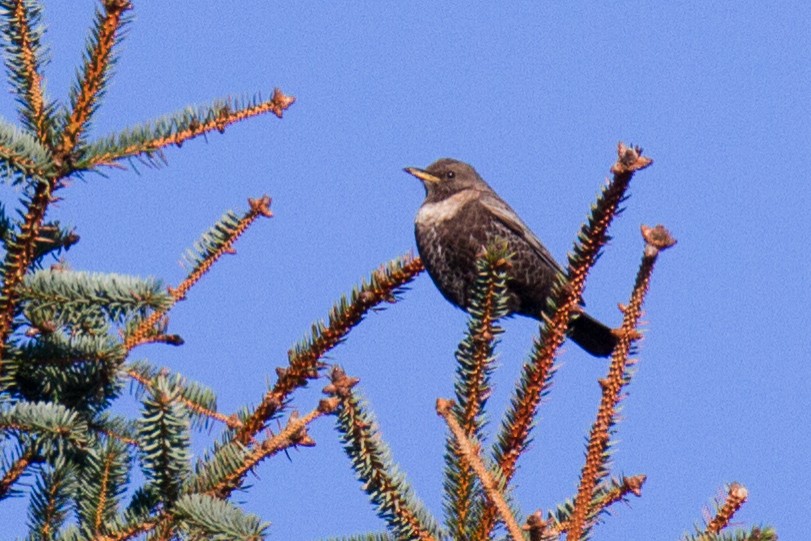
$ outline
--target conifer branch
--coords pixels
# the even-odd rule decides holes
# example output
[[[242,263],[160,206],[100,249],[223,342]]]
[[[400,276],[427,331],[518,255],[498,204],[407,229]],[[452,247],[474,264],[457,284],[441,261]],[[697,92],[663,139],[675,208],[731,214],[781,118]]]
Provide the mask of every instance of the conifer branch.
[[[75,479],[76,467],[62,457],[58,457],[49,468],[45,467],[39,473],[34,484],[30,500],[31,504],[29,510],[28,522],[32,532],[31,539],[58,539],[58,528],[63,524],[69,511],[70,499],[75,489]]]
[[[112,430],[103,426],[92,423],[90,423],[88,427],[98,433],[131,447],[137,448],[141,445],[136,439]]]
[[[93,532],[100,532],[108,512],[108,499],[109,493],[114,491],[110,491],[111,479],[114,475],[110,472],[114,467],[115,460],[120,458],[120,450],[109,445],[104,451],[101,461],[101,470],[98,479],[93,479],[89,480],[88,486],[93,488],[97,493],[97,499],[93,515]]]
[[[620,483],[612,482],[610,488],[601,492],[599,488],[596,492],[599,496],[593,505],[593,514],[595,516],[617,502],[626,501],[628,496],[632,494],[637,497],[641,497],[642,491],[642,487],[648,478],[643,474],[629,477],[622,476]]]
[[[604,481],[596,488],[590,511],[586,522],[591,523],[600,514],[606,512],[607,508],[620,501],[626,501],[630,493],[641,498],[641,490],[646,478],[644,474],[628,477],[622,476]],[[568,499],[549,514],[548,528],[547,533],[557,536],[569,531],[575,506],[574,499]]]
[[[182,488],[190,472],[190,443],[188,414],[178,399],[181,391],[166,377],[158,378],[155,383],[149,390],[150,394],[143,401],[143,410],[137,438],[143,443],[140,448],[143,471],[149,482],[150,488],[155,490],[164,506],[170,507],[182,493]]]
[[[193,539],[260,541],[265,539],[268,523],[262,523],[258,517],[247,513],[229,502],[206,495],[196,494],[180,497],[172,513],[176,521],[180,523],[182,529],[188,531]],[[169,527],[166,531],[166,539],[174,539],[173,528]]]
[[[19,234],[6,242],[7,249],[5,259],[0,274],[3,278],[3,284],[0,290],[0,380],[4,375],[4,362],[6,358],[6,345],[12,330],[13,321],[19,302],[19,293],[18,289],[34,257],[40,230],[47,208],[52,199],[52,183],[42,181],[37,183],[34,193],[26,210]]]
[[[332,383],[325,388],[324,392],[338,398],[340,402],[337,412],[337,426],[346,452],[352,462],[352,466],[367,493],[376,507],[378,515],[385,520],[397,539],[407,539],[425,541],[435,541],[442,538],[435,521],[416,497],[405,479],[391,459],[390,451],[381,438],[375,420],[362,401],[352,390],[358,382],[357,378],[348,377],[340,367],[334,366],[331,375]]]
[[[552,300],[555,308],[553,314],[542,327],[540,337],[534,341],[530,358],[524,366],[519,385],[511,401],[511,405],[505,416],[494,452],[494,458],[508,481],[513,477],[518,458],[526,447],[535,414],[541,399],[548,391],[555,368],[554,362],[557,351],[565,339],[570,319],[577,313],[587,274],[594,264],[608,239],[607,230],[619,211],[634,173],[651,165],[653,160],[641,155],[641,149],[628,147],[621,143],[618,146],[618,160],[612,167],[613,178],[603,189],[597,201],[592,207],[587,223],[582,226],[577,241],[570,256],[564,284],[555,288]],[[476,539],[485,539],[495,524],[495,511],[489,504],[485,509],[476,531]]]
[[[20,130],[15,126],[0,120],[0,163],[3,167],[5,175],[15,185],[32,178],[43,181],[53,175],[53,170],[50,162],[51,158],[48,149],[27,133]]]
[[[159,526],[165,520],[168,515],[164,512],[160,512],[156,516],[137,522],[126,527],[113,532],[101,533],[96,534],[91,541],[126,541],[134,538],[139,535],[151,532]]]
[[[4,21],[2,27],[7,55],[6,66],[20,105],[22,120],[36,136],[40,143],[46,146],[50,145],[50,128],[53,124],[46,105],[42,85],[42,75],[43,53],[40,41],[43,33],[41,25],[41,7],[38,2],[27,0],[1,0],[0,7]]]
[[[587,528],[586,519],[591,514],[594,490],[598,482],[608,474],[606,465],[608,458],[607,452],[612,429],[616,421],[617,407],[622,396],[623,388],[630,382],[629,357],[633,345],[642,337],[637,328],[642,311],[642,306],[650,284],[651,275],[658,256],[661,251],[673,246],[676,242],[664,227],[650,228],[643,226],[642,232],[646,245],[629,304],[624,309],[623,323],[618,333],[618,342],[612,354],[611,362],[607,378],[600,380],[602,396],[596,420],[592,427],[588,445],[586,462],[581,473],[581,479],[576,498],[568,538],[577,541]]]
[[[738,483],[732,483],[728,489],[726,498],[724,503],[717,511],[715,515],[708,524],[706,530],[706,534],[717,534],[728,525],[734,515],[746,501],[748,497],[748,491],[744,486]]]
[[[95,110],[106,83],[111,64],[113,48],[117,41],[123,21],[123,14],[133,6],[129,0],[103,0],[104,12],[98,11],[93,34],[89,42],[81,77],[77,82],[71,97],[71,110],[62,131],[57,153],[61,160],[68,162],[84,133]],[[64,163],[66,173],[72,165]]]
[[[235,416],[229,416],[217,411],[213,395],[210,390],[195,384],[186,385],[179,376],[174,376],[173,381],[174,385],[179,388],[180,393],[177,398],[192,414],[223,423],[231,429],[236,429],[242,426],[241,421]],[[157,372],[142,364],[135,363],[130,365],[126,369],[126,373],[130,378],[138,383],[145,389],[153,389],[157,377],[165,378],[170,374],[164,369]]]
[[[354,289],[349,298],[343,297],[332,308],[326,325],[320,322],[312,326],[312,336],[303,340],[288,353],[288,367],[276,369],[278,378],[272,389],[265,394],[259,406],[245,419],[243,427],[236,433],[234,439],[245,445],[261,430],[270,419],[280,411],[291,393],[306,384],[308,380],[317,378],[322,367],[320,360],[330,350],[342,342],[350,331],[361,322],[365,315],[383,302],[395,302],[398,294],[404,286],[413,280],[424,268],[421,260],[408,254],[390,262],[385,266],[373,272],[369,281],[363,281],[359,287]]]
[[[262,461],[286,449],[299,446],[306,447],[313,447],[315,443],[307,432],[307,426],[320,417],[333,413],[338,406],[337,399],[323,399],[317,407],[302,418],[294,411],[281,431],[254,447],[244,460],[240,466],[221,479],[219,483],[211,488],[208,493],[213,496],[224,498],[229,496],[232,491],[240,487],[245,476]]]
[[[112,166],[120,160],[141,156],[151,162],[156,154],[160,156],[163,149],[172,146],[180,146],[187,141],[216,131],[221,133],[230,125],[255,116],[270,113],[281,119],[284,112],[295,102],[295,98],[285,94],[276,87],[270,99],[264,100],[259,99],[247,101],[220,100],[207,107],[198,110],[188,109],[166,118],[160,119],[115,135],[109,136],[91,145],[76,165],[77,169],[86,170],[101,166]]]
[[[37,455],[32,446],[23,451],[20,455],[11,465],[0,480],[0,500],[4,499],[11,489],[13,485],[24,473],[29,466],[37,461]]]
[[[239,219],[232,213],[227,214],[208,232],[199,241],[190,257],[194,265],[192,270],[185,280],[177,287],[169,290],[173,302],[160,310],[156,310],[143,320],[125,339],[124,346],[128,351],[141,344],[145,343],[154,333],[155,326],[174,305],[178,301],[184,299],[189,289],[197,283],[224,254],[233,253],[233,245],[236,241],[260,216],[271,217],[270,205],[271,201],[270,196],[264,195],[257,199],[249,199],[250,209]]]
[[[454,413],[455,405],[451,400],[438,399],[436,405],[436,411],[446,422],[457,443],[457,448],[465,461],[476,474],[483,487],[485,494],[504,522],[511,537],[516,541],[523,541],[524,537],[521,528],[501,492],[497,483],[485,465],[480,455],[480,444],[472,441],[465,433],[463,428],[457,420]]]
[[[487,247],[477,262],[477,279],[469,309],[468,329],[455,354],[458,362],[455,388],[458,404],[453,411],[466,437],[480,440],[484,421],[483,410],[491,391],[489,381],[493,366],[496,338],[504,331],[495,323],[507,314],[506,296],[507,280],[507,270],[510,264],[507,244],[502,242]],[[449,434],[446,446],[446,474],[445,478],[446,522],[451,538],[458,539],[466,537],[470,526],[470,515],[473,510],[472,502],[474,495],[474,472],[463,459],[457,447],[456,438]]]

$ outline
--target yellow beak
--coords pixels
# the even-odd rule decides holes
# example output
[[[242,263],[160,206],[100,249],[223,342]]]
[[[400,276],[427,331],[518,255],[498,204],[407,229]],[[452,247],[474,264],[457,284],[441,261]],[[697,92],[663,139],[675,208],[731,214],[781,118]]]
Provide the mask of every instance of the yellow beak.
[[[440,183],[441,179],[429,173],[422,169],[410,167],[408,167],[403,170],[424,182],[433,183],[431,184]]]

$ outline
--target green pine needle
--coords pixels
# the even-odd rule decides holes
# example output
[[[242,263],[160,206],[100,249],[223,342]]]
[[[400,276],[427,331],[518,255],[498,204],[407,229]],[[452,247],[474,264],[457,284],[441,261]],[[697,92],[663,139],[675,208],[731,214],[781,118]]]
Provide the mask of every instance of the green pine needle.
[[[227,501],[200,494],[184,495],[177,501],[173,509],[173,514],[181,521],[182,525],[193,537],[215,541],[230,541],[234,540],[255,541],[264,539],[267,534],[269,523],[263,522],[256,515],[249,514]]]
[[[179,399],[181,391],[165,377],[158,377],[148,390],[148,394],[143,401],[143,411],[138,432],[139,449],[141,454],[141,462],[145,474],[156,491],[164,505],[170,507],[181,494],[181,488],[190,473],[190,456],[189,420],[187,411]]]

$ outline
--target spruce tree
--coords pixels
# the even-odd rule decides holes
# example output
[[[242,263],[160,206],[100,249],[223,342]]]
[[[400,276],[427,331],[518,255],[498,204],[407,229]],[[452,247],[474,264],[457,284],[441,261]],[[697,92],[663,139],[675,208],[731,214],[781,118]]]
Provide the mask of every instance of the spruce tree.
[[[43,92],[44,26],[39,0],[0,0],[5,67],[17,101],[19,125],[0,120],[0,159],[7,183],[21,195],[15,209],[0,208],[0,240],[3,250],[0,296],[0,500],[13,496],[27,498],[29,539],[104,540],[151,539],[263,539],[269,533],[268,522],[243,510],[231,497],[257,465],[292,448],[314,446],[306,427],[332,418],[353,470],[383,522],[386,531],[342,539],[486,540],[505,533],[512,539],[587,539],[614,503],[641,496],[645,475],[625,476],[612,473],[611,458],[619,404],[633,376],[641,310],[659,254],[676,243],[664,227],[643,228],[643,254],[606,375],[601,381],[602,399],[591,430],[577,493],[551,510],[523,513],[509,493],[518,461],[527,450],[539,406],[550,389],[570,318],[576,313],[587,276],[607,242],[609,226],[620,211],[633,175],[653,163],[637,148],[619,145],[617,162],[579,234],[550,302],[550,316],[541,326],[497,431],[491,433],[486,422],[494,357],[501,331],[510,254],[500,242],[482,248],[468,324],[456,352],[455,400],[438,399],[437,411],[447,423],[444,518],[436,518],[420,501],[382,439],[372,409],[357,389],[358,380],[325,358],[371,312],[401,299],[405,288],[423,269],[420,259],[408,254],[382,265],[334,305],[290,351],[287,365],[276,368],[276,377],[258,404],[230,415],[218,412],[213,390],[130,355],[142,344],[182,345],[182,338],[167,331],[170,311],[259,218],[272,216],[268,195],[251,198],[242,212],[227,212],[187,251],[188,277],[174,288],[157,279],[72,269],[62,258],[81,239],[52,216],[54,201],[70,195],[66,187],[72,178],[135,160],[158,164],[166,149],[267,112],[280,117],[295,101],[277,88],[269,98],[223,99],[199,108],[189,108],[103,138],[90,138],[88,129],[101,103],[132,7],[128,0],[103,0],[98,6],[83,60],[67,101],[54,100]],[[684,539],[776,540],[769,527],[726,528],[747,497],[746,488],[733,482],[709,521]],[[327,396],[303,415],[290,408],[297,391],[319,379]],[[201,458],[193,460],[189,445],[196,430],[214,425],[219,437]],[[141,403],[137,417],[125,417],[116,406],[129,384]],[[282,425],[274,434],[265,430],[272,421]]]

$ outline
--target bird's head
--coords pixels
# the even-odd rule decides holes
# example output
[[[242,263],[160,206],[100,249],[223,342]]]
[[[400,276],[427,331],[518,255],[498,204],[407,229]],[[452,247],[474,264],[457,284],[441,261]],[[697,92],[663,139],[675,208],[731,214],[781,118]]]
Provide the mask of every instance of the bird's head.
[[[403,170],[419,179],[425,188],[426,192],[426,200],[438,201],[455,194],[463,190],[472,188],[481,190],[490,189],[473,167],[463,162],[448,158],[444,158],[436,161],[424,169],[409,167]]]

